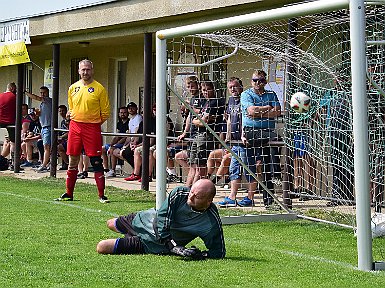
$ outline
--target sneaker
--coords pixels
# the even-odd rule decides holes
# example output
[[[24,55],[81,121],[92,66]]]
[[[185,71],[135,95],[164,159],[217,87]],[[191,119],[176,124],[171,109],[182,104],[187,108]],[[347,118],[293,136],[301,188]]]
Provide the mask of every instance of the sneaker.
[[[56,201],[73,201],[73,198],[71,197],[66,193],[62,194],[59,198],[53,199]]]
[[[99,202],[104,204],[105,203],[109,203],[110,202],[106,196],[103,196],[99,198]]]
[[[49,171],[48,167],[42,166],[41,166],[35,170],[37,171],[35,172],[40,173],[44,173]]]
[[[85,177],[82,172],[77,174],[77,179],[85,179]]]
[[[142,178],[138,175],[135,175],[134,173],[129,176],[129,177],[123,179],[126,181],[135,181],[140,179]]]
[[[167,183],[175,183],[179,181],[180,180],[178,176],[174,174],[168,174],[166,181],[167,179]]]
[[[116,174],[114,170],[109,170],[105,175],[106,178],[116,177]]]
[[[230,207],[236,207],[237,205],[237,201],[229,198],[230,197],[225,197],[224,200],[217,203],[219,207],[225,207],[223,208]]]
[[[22,167],[33,167],[34,165],[34,163],[27,161],[24,162],[24,163],[19,166]]]
[[[281,179],[277,178],[279,177],[274,177],[274,179],[273,177],[271,181],[274,185],[278,186],[282,186],[282,183]]]
[[[242,200],[238,202],[238,205],[242,207],[249,207],[254,205],[254,201],[248,198],[248,196],[245,196]]]
[[[88,172],[86,171],[82,172],[81,172],[77,174],[77,179],[84,179],[88,177]]]

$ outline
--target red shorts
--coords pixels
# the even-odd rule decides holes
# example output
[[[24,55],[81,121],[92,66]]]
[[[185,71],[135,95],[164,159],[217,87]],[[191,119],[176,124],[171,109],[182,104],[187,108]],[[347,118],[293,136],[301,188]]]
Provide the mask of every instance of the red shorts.
[[[81,154],[83,148],[87,156],[99,156],[103,153],[101,152],[102,146],[101,125],[98,123],[86,123],[71,121],[70,123],[68,139],[67,148],[67,155],[77,156]]]

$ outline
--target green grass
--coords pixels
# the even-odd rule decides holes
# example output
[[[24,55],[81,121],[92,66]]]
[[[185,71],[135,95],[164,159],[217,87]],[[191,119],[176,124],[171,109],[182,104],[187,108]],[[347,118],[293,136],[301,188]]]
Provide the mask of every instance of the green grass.
[[[97,200],[96,187],[78,182],[75,191],[75,201],[63,203],[51,201],[64,192],[64,179],[22,180],[0,175],[0,183],[0,287],[270,287],[385,287],[385,272],[363,272],[355,269],[357,262],[356,239],[350,230],[304,221],[275,222],[228,226],[224,226],[227,254],[225,260],[211,260],[200,262],[184,261],[178,257],[147,255],[98,255],[95,250],[96,245],[101,239],[116,238],[116,234],[106,228],[105,221],[113,216],[153,207],[155,202],[154,195],[139,191],[126,191],[115,188],[107,187],[107,193],[112,201],[110,204],[100,204]],[[375,239],[373,244],[374,260],[385,260],[385,239]],[[201,241],[195,241],[196,246],[204,248]]]

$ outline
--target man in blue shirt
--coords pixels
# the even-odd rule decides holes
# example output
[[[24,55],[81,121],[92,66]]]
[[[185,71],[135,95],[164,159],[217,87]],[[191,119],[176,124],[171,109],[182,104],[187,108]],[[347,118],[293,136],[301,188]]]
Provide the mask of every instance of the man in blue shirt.
[[[242,142],[246,145],[246,157],[247,165],[252,172],[256,175],[256,158],[261,155],[263,164],[263,177],[267,187],[271,192],[274,188],[274,184],[272,181],[272,175],[275,171],[272,171],[272,159],[276,159],[277,151],[266,145],[271,139],[277,137],[274,131],[275,127],[275,118],[281,115],[281,109],[278,97],[273,91],[268,91],[264,88],[267,83],[266,76],[268,75],[262,70],[258,70],[253,73],[251,82],[252,87],[241,93],[242,126],[243,130]],[[255,191],[248,190],[248,195],[242,200],[237,203],[241,206],[253,206],[253,199]],[[272,204],[273,199],[264,189],[263,194],[264,205],[267,207]],[[246,175],[249,182],[254,183],[256,179]]]
[[[209,179],[202,179],[195,182],[191,188],[185,187],[178,187],[172,190],[166,200],[164,201],[159,210],[151,209],[111,219],[107,221],[107,227],[113,231],[124,234],[124,238],[102,240],[97,245],[97,252],[103,254],[172,254],[196,259],[213,258],[224,258],[226,252],[221,221],[216,207],[212,202],[216,192],[215,186]],[[197,237],[201,238],[208,250],[203,252],[196,248],[186,248],[185,246]]]

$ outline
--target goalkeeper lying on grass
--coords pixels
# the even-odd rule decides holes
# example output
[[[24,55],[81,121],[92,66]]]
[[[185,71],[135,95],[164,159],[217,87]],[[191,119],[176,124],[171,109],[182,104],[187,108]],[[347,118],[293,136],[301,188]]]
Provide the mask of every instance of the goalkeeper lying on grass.
[[[216,207],[212,202],[216,192],[214,184],[209,180],[205,179],[201,179],[194,184],[190,189],[186,187],[178,187],[172,190],[158,211],[151,209],[111,219],[107,221],[107,227],[113,231],[124,234],[124,238],[102,240],[97,245],[97,252],[103,254],[172,254],[181,256],[190,259],[201,260],[207,258],[224,258],[226,252],[222,228],[220,218]],[[201,237],[208,251],[200,251],[197,247],[186,248],[186,245],[197,237]]]

